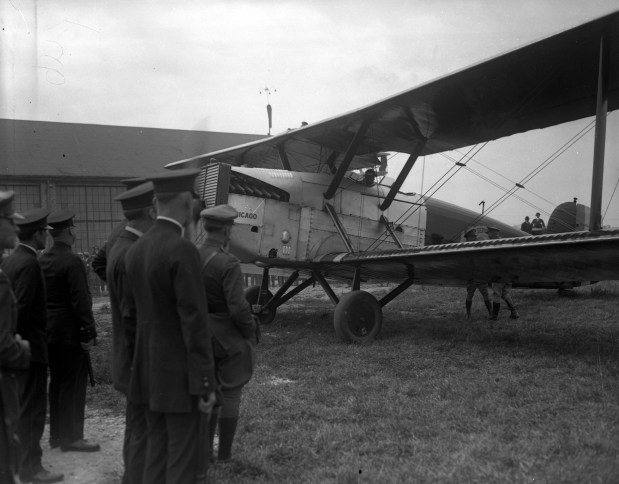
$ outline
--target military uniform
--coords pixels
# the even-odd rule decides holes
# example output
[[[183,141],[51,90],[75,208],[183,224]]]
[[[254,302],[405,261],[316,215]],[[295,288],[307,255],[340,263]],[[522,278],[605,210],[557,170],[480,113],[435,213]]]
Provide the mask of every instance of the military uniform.
[[[208,302],[209,322],[213,336],[213,346],[216,374],[223,397],[223,403],[219,418],[219,443],[218,460],[228,460],[231,455],[231,448],[238,421],[240,400],[243,387],[252,377],[254,362],[254,348],[258,341],[258,327],[244,294],[244,282],[239,260],[225,249],[227,234],[218,229],[232,224],[238,212],[226,204],[202,210],[201,215],[208,236],[199,251],[202,262],[202,277],[204,282],[206,298]],[[210,435],[214,435],[216,422],[214,418],[211,422]]]
[[[93,257],[91,264],[93,270],[102,281],[107,282],[107,273],[106,269],[107,265],[107,261],[110,255],[110,252],[115,242],[120,235],[124,233],[124,229],[127,224],[127,220],[123,220],[114,227],[104,244]],[[128,191],[146,182],[147,181],[143,178],[136,177],[122,180],[120,182],[125,185]]]
[[[42,452],[40,441],[44,430],[47,407],[47,386],[48,356],[46,322],[46,293],[44,277],[38,259],[37,251],[45,247],[46,231],[51,228],[47,223],[48,210],[41,208],[34,208],[23,213],[24,219],[16,223],[20,228],[20,240],[24,240],[3,263],[3,269],[10,278],[17,301],[18,314],[17,333],[30,342],[31,352],[31,361],[28,370],[19,374],[20,386],[20,407],[19,436],[21,444],[21,457],[20,476],[22,480],[28,482],[34,478],[38,482],[56,482],[63,479],[63,475],[45,470],[42,465]]]
[[[28,369],[30,357],[30,350],[23,344],[18,342],[14,337],[17,325],[17,305],[8,276],[0,269],[0,484],[14,484],[19,460],[16,434],[20,409],[18,384],[16,371]],[[0,250],[13,247],[16,230],[10,226],[15,222],[9,221],[22,217],[18,214],[15,214],[12,207],[13,193],[0,191],[0,219],[2,224],[11,224],[7,227],[0,227]]]
[[[115,240],[109,253],[106,265],[112,320],[112,381],[115,388],[126,396],[128,392],[131,366],[123,319],[123,310],[125,317],[135,319],[135,315],[126,309],[125,296],[125,257],[128,249],[144,234],[128,224],[127,220],[121,232]],[[123,456],[125,467],[125,473],[123,477],[123,483],[137,484],[142,482],[142,478],[146,451],[146,422],[144,412],[137,406],[127,399],[125,426],[125,436],[123,448]],[[152,207],[153,187],[152,182],[147,182],[124,192],[114,199],[120,202],[125,212],[129,210],[141,210]]]
[[[155,223],[127,252],[125,259],[127,288],[126,297],[127,307],[137,313],[136,325],[125,327],[132,368],[129,387],[129,399],[134,404],[144,406],[148,429],[148,443],[144,476],[144,483],[194,483],[198,465],[199,421],[198,399],[212,393],[216,387],[210,333],[207,322],[207,309],[202,280],[200,276],[200,258],[196,247],[183,236],[183,223],[159,213]],[[175,207],[175,200],[183,199],[183,193],[191,191],[198,170],[189,169],[172,171],[151,177],[158,200],[158,209],[167,214],[168,207]],[[188,208],[183,214],[186,222],[190,216]],[[164,194],[169,194],[173,197],[165,202]]]
[[[52,247],[41,255],[40,262],[45,278],[47,293],[47,321],[50,376],[49,391],[50,419],[50,444],[52,448],[60,446],[63,451],[99,451],[99,445],[87,443],[84,439],[84,421],[85,403],[88,372],[87,352],[80,343],[96,339],[96,331],[92,307],[92,300],[88,285],[85,267],[80,257],[72,251],[71,243],[57,239],[51,232],[55,239]],[[48,221],[55,231],[72,227],[74,213],[68,209],[50,214]]]

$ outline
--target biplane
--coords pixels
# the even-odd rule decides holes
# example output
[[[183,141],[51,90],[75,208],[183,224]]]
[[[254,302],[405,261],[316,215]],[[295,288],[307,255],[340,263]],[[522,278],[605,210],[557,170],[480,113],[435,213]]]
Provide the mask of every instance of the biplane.
[[[615,12],[340,116],[312,123],[260,140],[168,164],[167,169],[201,167],[195,189],[208,205],[227,203],[239,210],[230,250],[244,262],[252,262],[263,269],[262,285],[247,289],[247,297],[263,322],[273,321],[277,308],[312,284],[319,283],[334,304],[334,327],[339,338],[361,342],[373,339],[381,329],[383,307],[414,284],[465,286],[468,280],[510,282],[521,286],[548,287],[558,284],[619,279],[619,230],[601,230],[601,194],[607,112],[619,107],[619,12]],[[590,230],[532,236],[502,225],[503,239],[460,243],[459,234],[468,226],[479,222],[477,213],[400,190],[418,158],[592,116],[596,117]],[[384,152],[406,153],[408,158],[396,179],[382,177]],[[392,281],[395,287],[379,300],[360,287],[374,281]],[[291,274],[276,292],[268,290],[269,269],[288,269]],[[440,219],[456,233],[441,235],[443,243],[432,243],[428,228]],[[348,281],[351,289],[338,297],[330,280]],[[301,274],[305,280],[294,285]]]

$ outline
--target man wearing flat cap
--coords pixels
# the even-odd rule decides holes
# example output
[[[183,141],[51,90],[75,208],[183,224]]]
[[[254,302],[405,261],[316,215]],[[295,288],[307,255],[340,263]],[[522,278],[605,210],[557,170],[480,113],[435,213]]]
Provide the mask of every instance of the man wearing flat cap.
[[[75,214],[71,209],[63,209],[50,214],[47,221],[52,228],[50,232],[54,242],[52,247],[41,255],[40,262],[45,278],[47,293],[47,322],[50,377],[49,390],[50,422],[50,444],[52,448],[60,447],[62,451],[92,452],[100,450],[99,444],[88,442],[84,437],[85,400],[88,375],[88,352],[97,337],[92,307],[92,300],[87,280],[86,270],[81,258],[71,250],[76,240],[73,221]]]
[[[253,316],[244,294],[245,286],[239,260],[228,251],[233,223],[238,214],[236,209],[228,205],[220,205],[201,210],[201,216],[206,235],[205,241],[199,249],[202,262],[202,273],[209,314],[209,324],[211,328],[216,374],[223,398],[223,404],[220,410],[219,419],[212,418],[209,431],[211,443],[218,423],[219,430],[218,461],[228,461],[231,457],[231,451],[238,422],[242,389],[249,381],[253,373],[255,346],[258,342],[259,323]]]
[[[2,267],[11,280],[13,291],[17,299],[17,332],[31,343],[31,362],[28,370],[20,375],[20,400],[21,410],[19,426],[19,435],[21,447],[20,479],[24,482],[52,483],[63,480],[62,474],[46,470],[42,464],[42,450],[40,442],[44,430],[47,407],[47,373],[48,359],[46,317],[46,293],[45,282],[37,253],[45,248],[48,231],[51,227],[47,223],[49,210],[42,208],[33,208],[22,213],[24,219],[16,221],[19,228],[19,245],[3,263]]]
[[[205,457],[198,454],[198,445],[205,436],[200,434],[201,413],[208,418],[214,406],[216,384],[204,289],[200,273],[200,259],[197,248],[183,236],[185,228],[192,221],[193,185],[199,169],[186,169],[169,171],[149,177],[154,186],[157,219],[152,227],[130,247],[125,257],[127,306],[136,312],[136,326],[126,325],[127,343],[132,367],[129,388],[129,399],[133,405],[141,405],[145,410],[148,432],[148,442],[143,482],[176,484],[193,483]]]
[[[15,297],[12,290],[10,281],[6,273],[0,270],[0,422],[0,483],[15,483],[19,464],[17,429],[20,410],[19,399],[19,392],[17,372],[26,370],[29,366],[30,356],[30,347],[28,341],[22,339],[16,331],[17,325],[17,310]],[[15,221],[23,217],[15,212],[12,203],[14,195],[12,191],[0,191],[0,251],[16,248],[18,230]]]
[[[122,233],[127,223],[127,218],[116,225],[112,230],[107,239],[102,246],[93,257],[91,264],[92,269],[102,281],[106,282],[107,275],[106,271],[107,261],[110,251],[116,240]],[[125,186],[127,191],[140,185],[147,181],[143,178],[135,177],[137,178],[130,178],[119,181]]]
[[[123,310],[126,318],[131,319],[130,325],[135,328],[135,315],[125,305],[125,257],[128,250],[153,224],[156,215],[153,203],[153,182],[145,182],[122,193],[114,199],[121,204],[126,223],[119,235],[115,239],[107,258],[106,268],[112,319],[112,380],[115,388],[127,397],[129,384],[131,363],[128,355],[127,342],[123,320]],[[141,408],[127,400],[123,457],[125,468],[122,483],[140,484],[142,480],[146,450],[146,428],[145,415]]]

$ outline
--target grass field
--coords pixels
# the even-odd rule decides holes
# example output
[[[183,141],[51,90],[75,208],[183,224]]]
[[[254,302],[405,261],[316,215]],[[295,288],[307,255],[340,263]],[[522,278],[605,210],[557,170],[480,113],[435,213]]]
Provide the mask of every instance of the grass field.
[[[502,311],[498,323],[490,324],[480,296],[475,296],[472,320],[464,319],[464,289],[414,286],[385,308],[383,330],[372,345],[356,345],[337,342],[332,325],[332,305],[316,288],[281,307],[274,323],[264,327],[255,374],[244,393],[233,463],[214,466],[208,473],[216,483],[270,482],[301,483],[522,483],[619,483],[619,283],[611,282],[583,288],[561,297],[554,291],[515,290],[513,295],[522,319],[510,320],[508,310]],[[99,314],[101,343],[94,355],[98,378],[106,382],[105,353],[109,347],[109,315]],[[101,385],[89,402],[122,413],[121,401],[107,385]],[[375,286],[369,292],[383,295],[388,289]]]

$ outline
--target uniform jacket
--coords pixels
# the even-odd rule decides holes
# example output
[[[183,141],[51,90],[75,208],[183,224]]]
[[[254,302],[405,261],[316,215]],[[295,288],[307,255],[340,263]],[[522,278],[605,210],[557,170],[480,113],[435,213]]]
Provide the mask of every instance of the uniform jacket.
[[[55,242],[51,248],[40,256],[40,263],[44,274],[47,292],[47,317],[48,343],[80,347],[81,340],[80,329],[84,327],[90,340],[96,337],[96,332],[92,307],[92,300],[88,284],[84,264],[78,255],[74,253],[68,244],[61,242]]]
[[[91,262],[91,267],[100,279],[107,282],[107,271],[106,269],[111,250],[119,236],[123,233],[128,221],[126,219],[114,227],[107,240],[104,244],[94,256]]]
[[[123,229],[123,231],[115,241],[107,259],[107,280],[109,292],[112,320],[112,380],[115,388],[127,395],[131,365],[129,359],[125,333],[122,318],[122,310],[124,302],[125,266],[125,256],[128,250],[139,237],[137,234]]]
[[[214,391],[216,387],[210,333],[207,321],[207,309],[200,269],[200,261],[197,249],[191,242],[182,237],[180,227],[167,220],[159,219],[128,251],[125,259],[126,273],[126,310],[122,315],[128,341],[129,355],[133,364],[130,380],[129,399],[136,404],[147,404],[152,412],[189,412],[195,408],[195,397]]]
[[[16,331],[24,339],[30,341],[31,353],[31,361],[46,364],[48,363],[46,319],[46,291],[44,277],[35,250],[20,244],[2,264],[2,268],[11,281],[12,289],[17,299],[17,327]]]
[[[24,370],[28,368],[30,355],[20,344],[15,341],[14,336],[17,323],[17,311],[16,300],[11,288],[11,284],[6,274],[0,269],[0,400],[0,418],[4,419],[7,426],[12,429],[19,417],[20,407],[17,379],[14,370]]]
[[[223,250],[220,241],[208,238],[199,249],[202,265],[213,251],[217,254],[210,259],[206,268],[202,267],[202,274],[209,311],[209,319],[213,336],[226,351],[241,339],[245,339],[255,343],[256,333],[256,325],[244,293],[245,286],[239,260],[233,255]]]

